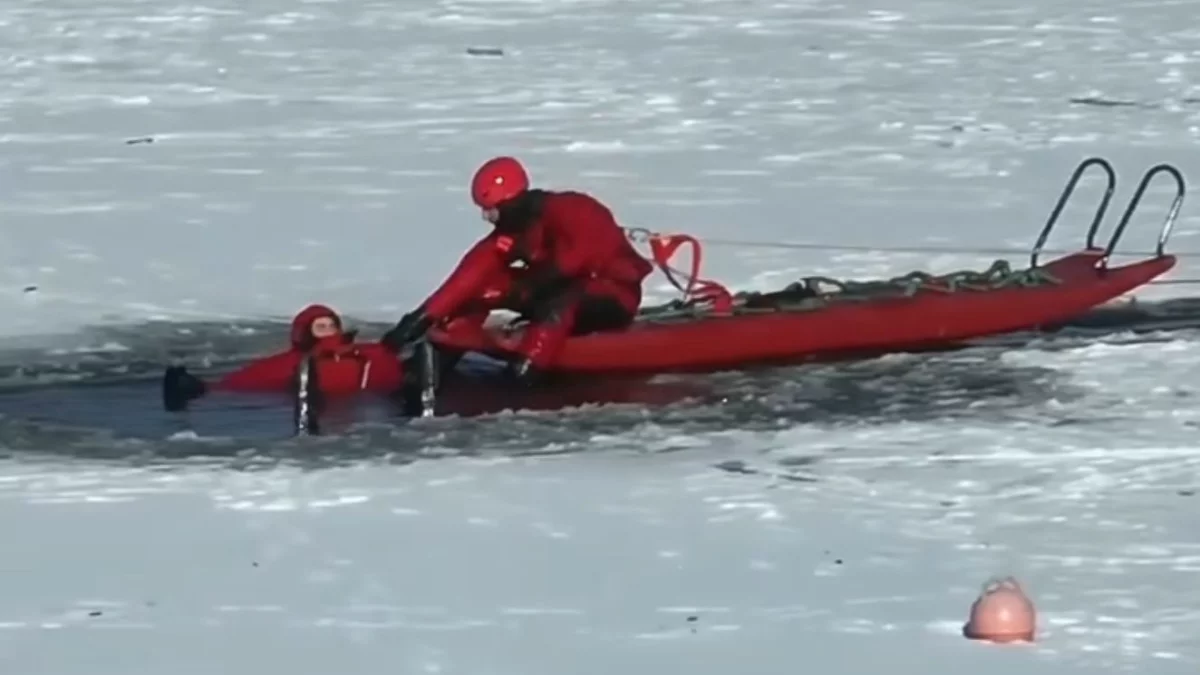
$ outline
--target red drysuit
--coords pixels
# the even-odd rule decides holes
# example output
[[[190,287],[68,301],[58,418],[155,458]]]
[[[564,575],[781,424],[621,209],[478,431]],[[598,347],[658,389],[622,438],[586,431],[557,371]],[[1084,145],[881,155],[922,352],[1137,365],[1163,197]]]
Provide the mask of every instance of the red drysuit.
[[[552,192],[529,189],[520,196],[519,214],[502,214],[495,230],[476,243],[461,260],[454,271],[422,306],[425,315],[434,322],[450,319],[482,322],[489,310],[503,308],[525,313],[532,321],[516,351],[537,368],[546,368],[568,336],[591,332],[622,329],[630,324],[642,300],[642,282],[654,268],[636,251],[608,208],[589,195],[578,192]]]
[[[352,336],[341,331],[341,318],[328,306],[314,304],[305,308],[293,318],[289,349],[255,361],[225,376],[212,386],[217,389],[233,391],[291,391],[294,385],[296,371],[310,351],[315,357],[315,375],[320,390],[327,395],[340,395],[363,391],[390,393],[398,390],[402,383],[402,369],[396,354],[377,343],[355,343]],[[336,335],[318,339],[313,337],[312,326],[316,320],[324,317],[333,318],[339,328]]]

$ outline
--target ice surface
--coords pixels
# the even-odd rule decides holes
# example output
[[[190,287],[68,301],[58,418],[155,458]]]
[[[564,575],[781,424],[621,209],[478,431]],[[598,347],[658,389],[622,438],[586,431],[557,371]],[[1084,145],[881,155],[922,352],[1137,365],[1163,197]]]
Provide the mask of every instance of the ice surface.
[[[802,274],[871,275],[988,264],[992,255],[894,255],[889,245],[1027,249],[1073,166],[1089,154],[1110,156],[1121,175],[1116,212],[1146,167],[1167,160],[1196,176],[1198,30],[1192,2],[918,1],[894,4],[696,0],[648,3],[584,0],[207,2],[202,4],[12,0],[0,6],[0,143],[0,306],[7,345],[121,354],[144,319],[241,320],[285,316],[309,301],[328,301],[358,318],[392,321],[418,301],[482,231],[464,187],[478,161],[501,152],[523,155],[542,184],[587,188],[611,203],[626,224],[724,239],[847,243],[880,250],[847,252],[710,245],[707,271],[737,287],[776,287]],[[1194,673],[1200,658],[1195,586],[1195,342],[1012,353],[1003,359],[1058,371],[1075,393],[1064,398],[1036,387],[1007,408],[959,396],[958,412],[904,407],[864,416],[796,414],[814,400],[811,373],[755,402],[755,425],[718,407],[701,429],[666,414],[587,423],[589,412],[542,419],[540,433],[508,417],[502,455],[548,446],[566,430],[589,430],[592,449],[549,459],[450,459],[317,470],[108,464],[11,458],[1,478],[5,573],[0,578],[0,665],[6,673],[445,673],[547,675],[632,672]],[[990,575],[1012,573],[1028,585],[1043,610],[1045,635],[1036,647],[999,650],[954,635],[974,594]],[[1123,248],[1148,251],[1167,193],[1154,189]],[[1076,246],[1092,203],[1069,209],[1053,247]],[[1195,251],[1200,216],[1185,205],[1173,248]],[[444,433],[486,451],[487,434]],[[72,332],[104,322],[125,328]],[[1195,275],[1189,258],[1173,277]],[[436,450],[439,431],[419,438]]]
[[[726,238],[891,245],[932,243],[1027,248],[1070,171],[1083,155],[1109,154],[1122,172],[1122,200],[1147,165],[1167,159],[1191,173],[1198,118],[1190,72],[1197,35],[1184,5],[918,1],[888,10],[865,4],[692,1],[640,5],[612,2],[215,2],[199,4],[52,2],[13,2],[0,9],[9,88],[0,98],[3,182],[0,272],[9,333],[43,332],[103,320],[285,315],[311,300],[325,300],[364,318],[391,319],[410,308],[483,230],[464,187],[477,162],[497,152],[519,153],[542,184],[588,188],[611,203],[626,224]],[[802,273],[870,274],[988,262],[978,259],[713,248],[710,272],[736,285],[781,283]],[[1129,236],[1128,248],[1147,250],[1154,238],[1145,220]],[[1125,108],[1072,104],[1074,96],[1137,102]],[[1199,222],[1189,208],[1180,226],[1180,248]],[[1055,244],[1074,247],[1081,235],[1067,225]],[[467,54],[478,47],[500,48],[502,57]],[[1090,203],[1073,210],[1077,229]]]
[[[1015,419],[935,430],[924,424],[809,426],[768,433],[724,432],[678,438],[668,429],[642,424],[615,436],[593,438],[593,452],[541,459],[498,458],[427,461],[399,467],[376,463],[311,472],[284,468],[242,473],[194,467],[12,465],[0,485],[4,532],[27,532],[6,546],[7,583],[0,641],[10,664],[34,664],[48,672],[360,672],[545,673],[789,671],[817,667],[823,672],[1128,672],[1183,673],[1195,667],[1196,574],[1194,411],[1163,424],[1183,378],[1160,385],[1136,379],[1124,407],[1146,411],[1092,427]],[[1038,600],[1043,628],[1039,645],[999,648],[965,641],[956,633],[980,584],[995,573],[1017,573]],[[1152,438],[1122,432],[1151,424],[1163,430]],[[1085,403],[1066,406],[1065,416],[1089,417]],[[1198,374],[1192,346],[1186,375]]]

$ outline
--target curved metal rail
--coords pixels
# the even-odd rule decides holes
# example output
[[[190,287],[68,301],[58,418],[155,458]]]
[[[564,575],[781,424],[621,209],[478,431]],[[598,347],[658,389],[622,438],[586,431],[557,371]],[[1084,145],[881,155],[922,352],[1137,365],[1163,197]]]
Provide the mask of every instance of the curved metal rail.
[[[1091,157],[1080,163],[1069,179],[1047,221],[1040,233],[1031,252],[1030,267],[1037,267],[1040,254],[1067,203],[1084,174],[1092,167],[1098,167],[1104,172],[1106,179],[1106,189],[1089,227],[1085,244],[1087,250],[1097,250],[1096,238],[1116,188],[1116,173],[1109,161],[1101,157]],[[1186,192],[1186,182],[1181,172],[1170,164],[1162,163],[1152,167],[1144,174],[1121,219],[1096,263],[1097,269],[1105,270],[1112,255],[1151,181],[1160,173],[1167,173],[1174,179],[1176,187],[1175,196],[1161,228],[1155,254],[1160,257],[1165,254],[1165,247],[1182,206]]]

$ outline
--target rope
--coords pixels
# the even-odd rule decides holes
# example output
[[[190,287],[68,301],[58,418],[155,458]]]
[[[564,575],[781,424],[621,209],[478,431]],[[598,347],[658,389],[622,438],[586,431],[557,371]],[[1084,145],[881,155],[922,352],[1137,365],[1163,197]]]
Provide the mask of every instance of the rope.
[[[937,254],[985,255],[1005,256],[1028,255],[1028,249],[992,247],[923,246],[893,246],[885,247],[865,245],[788,242],[775,242],[759,240],[747,240],[703,237],[705,245],[745,248],[769,248],[789,250],[836,250],[866,252],[884,252],[926,254],[932,253]],[[1066,255],[1078,252],[1078,249],[1066,249],[1044,248],[1042,253],[1054,255]],[[1130,255],[1142,257],[1153,257],[1157,253],[1153,251],[1121,251],[1121,255]],[[1200,251],[1171,253],[1178,258],[1200,258]]]
[[[887,253],[982,255],[996,255],[1005,256],[1028,255],[1028,250],[1012,248],[988,247],[920,246],[892,246],[884,247],[865,245],[780,242],[718,238],[703,238],[705,245],[721,246],[739,248],[766,248],[788,250],[802,250],[851,251],[874,253],[882,252]],[[1160,279],[1150,281],[1146,285],[1152,286],[1165,285],[1187,285],[1200,284],[1200,277],[1168,280]],[[627,228],[631,239],[637,242],[644,241],[646,236],[653,235],[650,231],[643,228]],[[1074,249],[1065,249],[1043,248],[1042,253],[1049,255],[1067,255],[1078,252]],[[1177,259],[1200,258],[1200,251],[1172,253]],[[1120,254],[1144,257],[1154,257],[1157,252],[1141,252],[1133,251]],[[672,268],[673,273],[682,274],[682,271]]]
[[[1060,283],[1041,266],[1014,271],[1007,260],[997,259],[984,271],[966,270],[935,276],[920,270],[883,280],[843,280],[822,276],[806,277],[780,291],[731,293],[720,284],[699,278],[702,244],[690,235],[657,233],[644,228],[624,228],[632,243],[650,244],[653,261],[683,295],[681,299],[640,310],[639,321],[666,322],[711,315],[735,315],[804,311],[822,308],[836,302],[859,302],[891,297],[911,297],[921,291],[948,293],[967,291],[981,292],[1013,287],[1030,287]],[[720,246],[823,250],[851,250],[868,252],[949,253],[977,255],[983,253],[1010,255],[1027,253],[1014,249],[924,246],[920,247],[888,247],[777,242],[730,239],[705,239],[703,243]],[[675,252],[682,244],[690,244],[693,256],[691,270],[686,272],[669,264]],[[1146,285],[1183,285],[1200,284],[1200,278],[1152,280]],[[1074,250],[1042,249],[1047,254],[1072,254]],[[1173,253],[1177,258],[1200,257],[1200,252]],[[1135,254],[1153,258],[1157,253]]]
[[[964,270],[942,275],[933,275],[919,270],[887,279],[862,281],[837,279],[823,276],[805,277],[779,291],[769,292],[740,292],[734,295],[730,315],[810,311],[841,302],[865,302],[891,297],[911,297],[921,291],[945,293],[968,292],[983,292],[1017,286],[1028,287],[1056,284],[1061,282],[1043,268],[1014,270],[1006,260],[996,260],[984,271]],[[658,322],[686,319],[713,313],[711,308],[693,300],[677,300],[660,306],[643,308],[638,320]]]

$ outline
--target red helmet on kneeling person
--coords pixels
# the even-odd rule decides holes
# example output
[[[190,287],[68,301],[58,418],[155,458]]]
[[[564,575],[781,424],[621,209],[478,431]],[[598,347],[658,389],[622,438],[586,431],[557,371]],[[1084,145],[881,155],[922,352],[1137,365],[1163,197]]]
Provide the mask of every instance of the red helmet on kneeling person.
[[[476,171],[471,184],[471,195],[474,203],[484,211],[487,219],[493,221],[499,206],[519,196],[529,189],[530,182],[527,172],[517,159],[506,155],[488,160]]]

